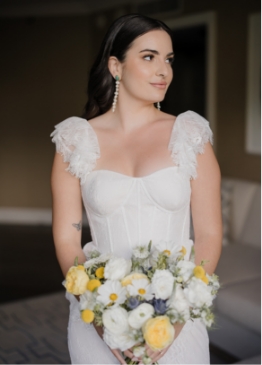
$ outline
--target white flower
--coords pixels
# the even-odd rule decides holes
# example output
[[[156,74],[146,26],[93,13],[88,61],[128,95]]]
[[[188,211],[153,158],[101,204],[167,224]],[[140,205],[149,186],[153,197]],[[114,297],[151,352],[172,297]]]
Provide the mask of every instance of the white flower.
[[[182,288],[181,285],[177,284],[173,293],[169,300],[167,302],[168,307],[169,307],[174,310],[179,314],[186,320],[189,319],[190,315],[189,306],[188,300],[186,299]]]
[[[103,335],[103,338],[107,345],[112,349],[119,349],[122,351],[124,351],[132,347],[138,342],[136,338],[135,333],[131,330],[122,334],[118,335],[116,335],[111,332],[107,329],[105,327]]]
[[[97,291],[98,295],[97,297],[97,301],[100,302],[105,305],[111,304],[115,304],[118,305],[124,303],[126,299],[126,288],[122,286],[120,282],[119,281],[115,281],[107,280],[104,284],[99,287]]]
[[[148,257],[149,255],[148,247],[146,246],[136,246],[133,250],[133,255],[135,258],[144,259]]]
[[[201,313],[201,318],[203,322],[207,327],[211,327],[214,321],[214,317],[213,313],[211,313],[207,311],[203,310]]]
[[[151,305],[147,303],[143,303],[133,310],[129,312],[128,321],[129,325],[133,328],[136,329],[140,329],[146,321],[152,317],[154,313],[154,307]]]
[[[108,254],[102,254],[99,256],[89,260],[84,263],[84,267],[88,269],[89,268],[94,265],[101,263],[103,263],[109,260],[112,256],[112,254],[110,253]]]
[[[133,353],[135,357],[141,357],[145,355],[146,355],[146,351],[144,346],[138,346],[133,348]]]
[[[112,257],[106,264],[104,272],[104,275],[105,279],[114,280],[120,280],[130,273],[132,264],[131,260],[127,260],[123,258]]]
[[[113,308],[107,309],[103,312],[103,317],[102,315],[103,323],[104,327],[108,329],[111,333],[116,334],[121,334],[127,331],[128,331],[129,327],[128,320],[128,312],[123,308],[118,306]]]
[[[152,289],[148,279],[144,278],[146,279],[142,279],[132,280],[132,284],[127,286],[127,290],[130,295],[133,296],[140,296],[146,300],[150,300],[153,298]]]
[[[181,277],[184,282],[188,280],[193,273],[193,268],[194,270],[195,265],[193,262],[186,260],[182,260],[177,263],[177,267],[179,270],[179,277]]]
[[[80,296],[80,300],[79,304],[80,310],[83,310],[88,309],[93,310],[96,303],[95,296],[91,291],[87,290],[81,295]]]
[[[164,299],[162,300],[168,299],[171,295],[173,290],[174,280],[175,280],[172,274],[167,270],[156,270],[153,276],[152,281],[152,290],[155,295],[156,299]]]
[[[212,301],[214,297],[211,292],[212,292],[212,287],[205,284],[202,280],[195,277],[193,277],[190,281],[189,285],[184,289],[184,294],[185,296],[188,300],[191,305],[199,308],[203,306],[203,305],[210,306],[212,305]]]

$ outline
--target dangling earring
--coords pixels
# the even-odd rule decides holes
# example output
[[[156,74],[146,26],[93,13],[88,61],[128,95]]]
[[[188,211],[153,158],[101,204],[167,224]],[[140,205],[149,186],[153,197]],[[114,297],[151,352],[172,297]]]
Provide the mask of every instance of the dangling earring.
[[[119,89],[120,79],[118,75],[116,75],[115,78],[116,82],[115,85],[114,100],[113,98],[112,110],[114,113],[116,106],[117,100],[119,92]]]
[[[157,109],[160,110],[161,108],[160,102],[157,102]]]

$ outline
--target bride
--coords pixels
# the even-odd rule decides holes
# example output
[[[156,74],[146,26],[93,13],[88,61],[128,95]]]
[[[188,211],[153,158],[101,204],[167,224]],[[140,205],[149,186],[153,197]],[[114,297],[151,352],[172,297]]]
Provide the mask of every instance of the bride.
[[[101,252],[111,252],[126,258],[130,257],[132,248],[139,244],[147,244],[151,239],[153,245],[159,241],[168,241],[175,245],[184,245],[189,253],[193,242],[189,236],[190,214],[191,208],[195,237],[195,261],[198,265],[202,259],[209,260],[204,269],[211,275],[216,267],[221,253],[222,229],[220,198],[220,170],[212,148],[213,136],[208,121],[193,111],[187,111],[175,116],[160,111],[160,105],[173,78],[172,65],[174,58],[170,29],[162,22],[139,14],[129,14],[118,18],[110,27],[104,39],[99,53],[90,73],[88,88],[88,100],[84,118],[71,117],[57,124],[51,135],[57,151],[54,158],[51,180],[53,200],[53,234],[57,257],[64,276],[77,256],[80,263],[85,261],[88,251],[95,247]],[[67,298],[70,302],[70,314],[68,330],[68,345],[72,363],[99,364],[125,364],[124,355],[141,362],[141,358],[135,359],[131,348],[123,353],[117,349],[110,349],[103,340],[103,329],[93,325],[84,323],[80,317],[77,298],[67,292]],[[148,348],[148,355],[160,364],[210,364],[208,333],[200,318],[183,324],[175,323],[175,338],[172,344],[162,352],[154,352]],[[81,248],[82,200],[86,211],[93,241]]]

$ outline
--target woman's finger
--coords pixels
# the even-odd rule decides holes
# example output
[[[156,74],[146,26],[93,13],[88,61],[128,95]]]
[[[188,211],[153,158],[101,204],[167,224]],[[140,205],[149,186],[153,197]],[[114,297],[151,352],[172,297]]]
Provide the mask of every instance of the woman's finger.
[[[114,355],[120,362],[120,364],[125,365],[126,365],[126,363],[124,359],[119,351],[120,350],[115,349],[111,349],[111,350]]]
[[[135,356],[134,355],[133,352],[129,350],[125,350],[124,353],[125,355],[131,359]]]

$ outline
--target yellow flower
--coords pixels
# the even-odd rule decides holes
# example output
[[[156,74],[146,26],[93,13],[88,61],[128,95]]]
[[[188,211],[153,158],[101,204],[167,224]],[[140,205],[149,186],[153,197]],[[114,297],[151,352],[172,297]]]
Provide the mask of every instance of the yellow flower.
[[[207,284],[209,283],[209,279],[205,276],[207,275],[205,275],[200,279]]]
[[[82,270],[85,271],[85,267],[82,265],[78,265],[77,268],[78,270]]]
[[[104,267],[99,267],[95,272],[96,277],[98,277],[100,279],[104,278]]]
[[[93,311],[88,309],[84,310],[81,313],[81,317],[84,322],[89,323],[93,322],[95,316]]]
[[[173,326],[170,322],[168,316],[158,316],[150,319],[143,325],[142,329],[145,340],[149,347],[153,350],[159,351],[165,348],[171,344],[174,340],[175,330]]]
[[[65,286],[67,291],[75,295],[80,295],[84,293],[87,289],[87,285],[89,281],[89,277],[84,270],[75,266],[74,266],[69,269],[65,279],[66,281]]]
[[[167,250],[165,250],[162,252],[168,256],[172,255],[171,254],[171,251],[166,249]]]
[[[97,279],[91,279],[93,280],[89,280],[89,282],[87,284],[87,289],[93,292],[94,290],[100,286],[101,286],[101,282]]]
[[[187,251],[185,247],[183,245],[180,251],[183,255],[184,257],[186,255]]]
[[[132,285],[130,284],[132,284],[132,280],[143,279],[147,279],[149,283],[148,277],[145,274],[141,273],[134,273],[136,272],[132,273],[123,278],[121,282],[122,286]]]
[[[194,276],[200,279],[202,279],[205,275],[205,271],[203,267],[201,266],[195,266],[194,271],[193,269]]]

